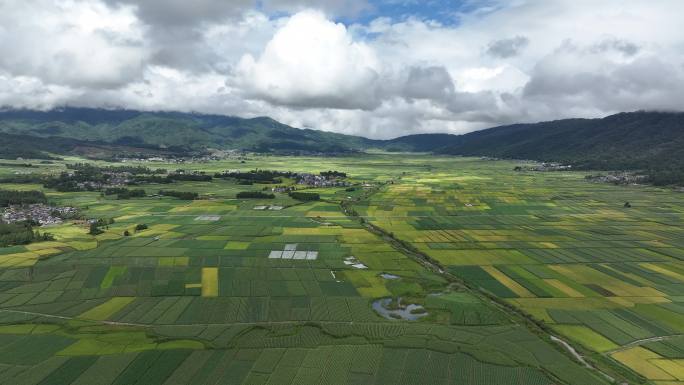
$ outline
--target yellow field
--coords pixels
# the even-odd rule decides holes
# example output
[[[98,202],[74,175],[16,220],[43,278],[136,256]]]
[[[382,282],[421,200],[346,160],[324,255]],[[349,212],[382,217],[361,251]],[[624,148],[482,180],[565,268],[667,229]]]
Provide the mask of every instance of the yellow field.
[[[676,378],[681,381],[684,381],[684,359],[655,359],[650,362],[662,369]]]
[[[202,291],[201,295],[204,297],[214,297],[218,296],[218,268],[210,267],[202,268]]]
[[[133,301],[136,297],[113,297],[104,303],[97,306],[79,315],[78,318],[89,320],[105,320],[107,319],[122,309]]]
[[[483,271],[484,270],[495,278],[501,283],[512,291],[517,295],[525,298],[536,297],[524,287],[512,279],[501,272],[493,266],[482,266]]]
[[[653,380],[676,380],[676,378],[651,362],[651,360],[663,359],[661,356],[647,349],[638,346],[611,354],[613,358],[647,378]]]
[[[544,282],[566,294],[568,297],[575,298],[579,298],[584,297],[584,295],[560,281],[556,279],[544,279]]]
[[[580,325],[555,325],[554,329],[578,342],[586,347],[595,351],[603,352],[618,348],[616,344],[605,337],[597,333],[588,327]]]
[[[682,282],[684,282],[684,275],[678,273],[674,271],[672,271],[662,266],[659,266],[652,263],[641,263],[640,265],[645,268],[678,280]]]
[[[161,266],[188,266],[189,261],[189,257],[159,257],[158,260],[158,265]]]
[[[225,245],[224,249],[229,250],[244,250],[248,248],[250,244],[250,242],[230,241]]]

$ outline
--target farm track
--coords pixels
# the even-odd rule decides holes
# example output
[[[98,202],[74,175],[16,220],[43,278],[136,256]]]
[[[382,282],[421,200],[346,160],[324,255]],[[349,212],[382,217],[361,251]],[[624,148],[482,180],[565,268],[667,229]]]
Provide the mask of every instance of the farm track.
[[[674,335],[658,336],[645,338],[633,341],[618,348],[614,349],[604,352],[605,355],[611,355],[611,354],[626,350],[633,347],[639,346],[646,343],[652,342],[665,341],[671,339],[680,337],[684,337],[684,334],[672,334]]]
[[[21,314],[29,316],[51,318],[73,321],[79,321],[97,323],[105,325],[135,327],[145,328],[164,327],[186,327],[209,326],[225,326],[248,325],[258,326],[261,325],[313,325],[317,324],[326,325],[390,325],[397,326],[397,321],[326,321],[322,320],[318,321],[274,321],[252,322],[207,323],[183,324],[150,324],[134,323],[100,320],[87,319],[74,316],[63,316],[51,314],[35,312],[7,309],[0,309],[0,313],[6,313]]]

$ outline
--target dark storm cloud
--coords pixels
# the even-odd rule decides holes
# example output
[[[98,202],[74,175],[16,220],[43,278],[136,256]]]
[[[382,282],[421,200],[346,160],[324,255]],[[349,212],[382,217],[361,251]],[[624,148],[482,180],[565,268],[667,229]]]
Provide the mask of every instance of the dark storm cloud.
[[[320,9],[335,15],[353,16],[369,7],[367,0],[226,0],[137,0],[104,0],[111,5],[123,4],[135,6],[139,17],[148,24],[157,27],[172,28],[195,27],[203,23],[219,22],[224,21],[228,18],[242,15],[245,11],[259,7],[268,12],[292,12],[308,8]]]
[[[367,0],[262,0],[262,5],[267,11],[286,12],[290,12],[308,8],[317,8],[337,16],[356,16],[363,11],[372,8]]]
[[[516,56],[529,44],[529,38],[522,36],[516,36],[512,38],[497,40],[490,42],[487,48],[486,52],[490,55],[496,57],[504,58],[508,58]]]
[[[255,4],[254,0],[232,0],[228,1],[212,0],[145,0],[141,1],[135,0],[104,0],[111,5],[119,5],[124,4],[136,7],[138,16],[146,23],[154,27],[161,27],[165,29],[174,28],[195,27],[204,22],[218,22],[232,16],[238,16]]]
[[[548,106],[552,111],[558,111],[567,106],[577,109],[596,109],[610,112],[643,109],[681,109],[680,101],[684,95],[684,68],[673,64],[656,56],[644,56],[628,61],[618,61],[610,60],[605,57],[605,49],[596,50],[596,45],[584,50],[566,43],[562,48],[540,61],[533,70],[529,81],[524,88],[522,95],[523,101],[538,103]],[[605,48],[623,53],[626,46],[627,53],[633,52],[632,46],[622,44],[612,45],[599,44]],[[576,69],[568,72],[568,66]]]
[[[366,0],[327,0],[323,1],[305,0],[192,0],[103,0],[112,6],[123,5],[133,6],[139,19],[149,27],[148,36],[151,43],[151,63],[197,72],[214,70],[218,67],[225,67],[221,57],[215,54],[214,49],[206,44],[203,33],[207,26],[231,23],[243,16],[247,11],[261,9],[267,12],[294,12],[308,8],[317,8],[335,15],[354,15],[368,7]]]
[[[148,27],[147,34],[150,52],[150,63],[199,72],[211,70],[214,62],[218,59],[213,53],[211,48],[206,46],[203,40],[203,28],[208,25],[227,22],[240,16],[254,5],[254,0],[232,0],[228,1],[208,0],[146,0],[142,1],[132,0],[105,0],[109,5],[114,7],[124,5],[134,7],[136,15],[142,23]]]
[[[443,99],[454,92],[454,86],[452,78],[443,66],[434,66],[430,67],[410,67],[408,78],[404,87],[403,94],[406,98],[423,99]]]
[[[419,67],[410,67],[408,78],[402,90],[402,97],[409,99],[427,99],[445,107],[453,113],[461,114],[470,112],[491,110],[496,108],[496,99],[491,92],[463,92],[457,91],[453,80],[445,67],[441,66]]]

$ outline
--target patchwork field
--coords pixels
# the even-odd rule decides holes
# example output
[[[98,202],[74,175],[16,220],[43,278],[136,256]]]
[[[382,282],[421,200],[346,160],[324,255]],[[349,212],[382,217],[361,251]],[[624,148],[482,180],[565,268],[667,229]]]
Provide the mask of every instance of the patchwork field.
[[[439,168],[429,174],[410,174],[373,196],[361,212],[372,223],[410,244],[471,287],[490,293],[532,317],[552,332],[569,339],[587,352],[601,353],[653,381],[674,384],[682,380],[679,364],[684,357],[680,337],[684,331],[684,229],[684,194],[646,186],[623,187],[585,182],[582,173],[558,172],[513,172],[513,162],[474,161],[464,159],[453,162],[453,169]],[[673,347],[657,350],[660,345]]]
[[[259,169],[303,172],[344,171],[354,188],[332,187],[309,189],[320,194],[321,201],[300,202],[278,192],[275,199],[235,199],[238,191],[261,191],[270,185],[240,185],[231,179],[174,182],[173,190],[198,192],[200,200],[186,201],[152,195],[168,185],[142,184],[148,197],[120,200],[94,192],[57,192],[35,184],[0,184],[0,189],[43,189],[53,204],[77,206],[86,218],[113,218],[100,235],[88,235],[88,224],[75,220],[47,228],[56,240],[0,249],[0,384],[393,384],[607,384],[607,376],[635,381],[642,377],[660,385],[684,383],[684,226],[684,194],[648,187],[624,187],[588,183],[580,172],[548,173],[514,172],[514,162],[426,156],[377,155],[343,158],[252,157],[244,164],[236,160],[183,164],[184,170],[208,172]],[[372,308],[382,298],[418,305],[426,314],[414,321],[385,318]],[[561,345],[550,340],[550,333],[571,343],[595,369],[586,368]],[[40,173],[55,174],[70,160],[39,168]],[[148,167],[175,169],[178,165],[146,163]],[[4,166],[1,175],[13,175],[12,167]]]

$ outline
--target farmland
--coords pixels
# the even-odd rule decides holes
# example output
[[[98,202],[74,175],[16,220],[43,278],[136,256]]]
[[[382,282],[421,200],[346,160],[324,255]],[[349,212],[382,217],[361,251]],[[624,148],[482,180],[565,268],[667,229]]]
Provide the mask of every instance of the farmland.
[[[271,185],[256,183],[247,186],[227,177],[204,181],[178,180],[171,185],[141,184],[148,196],[120,200],[95,191],[59,192],[36,183],[0,183],[3,190],[41,190],[52,204],[77,207],[85,218],[113,220],[93,236],[82,219],[48,227],[55,240],[0,248],[0,383],[33,384],[522,384],[608,384],[608,377],[666,385],[684,383],[684,263],[684,194],[652,187],[588,183],[581,172],[515,172],[516,162],[416,155],[370,155],[337,158],[250,156],[246,161],[230,160],[182,164],[186,172],[201,171],[209,175],[227,170],[271,170],[318,173],[328,170],[344,171],[352,187],[307,188],[321,200],[301,201],[279,192],[273,199],[235,198],[240,192],[270,189]],[[428,313],[414,321],[384,318],[372,309],[372,302],[384,298],[420,305]],[[79,159],[68,159],[36,167],[35,173],[54,175]],[[595,369],[588,369],[548,336],[566,339]],[[200,199],[184,200],[156,194],[160,189],[196,193]],[[175,170],[176,164],[144,163],[148,167]],[[14,168],[4,164],[0,176],[13,176]]]
[[[684,318],[681,300],[684,288],[683,263],[684,229],[681,225],[684,214],[684,194],[644,186],[618,187],[606,184],[587,183],[580,172],[510,173],[515,163],[471,161],[466,159],[456,162],[455,171],[439,169],[428,175],[408,175],[371,198],[361,214],[369,217],[369,221],[409,243],[470,286],[489,293],[528,315],[555,333],[565,336],[599,360],[612,359],[651,380],[671,384],[683,380],[680,370],[682,356],[681,334],[684,330]]]

